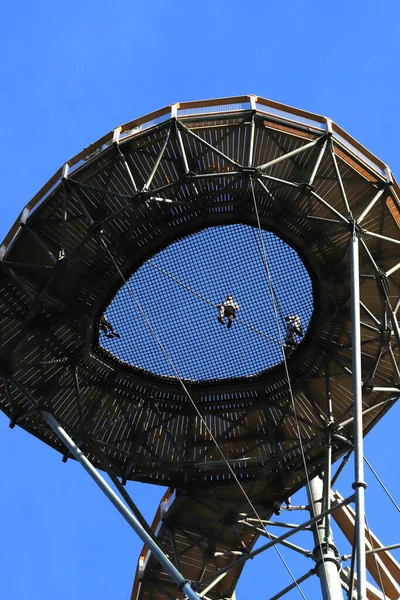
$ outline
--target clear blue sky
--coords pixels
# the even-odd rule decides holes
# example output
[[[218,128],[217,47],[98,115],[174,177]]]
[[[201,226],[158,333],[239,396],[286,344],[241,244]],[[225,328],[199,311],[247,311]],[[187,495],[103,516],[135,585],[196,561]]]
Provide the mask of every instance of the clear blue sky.
[[[0,112],[2,139],[0,159],[0,239],[4,236],[25,204],[66,160],[116,126],[165,105],[179,101],[252,93],[329,116],[378,156],[400,177],[398,142],[400,136],[399,97],[400,4],[392,0],[382,4],[369,0],[311,1],[262,2],[212,1],[171,3],[118,0],[111,2],[33,2],[3,3],[0,13]],[[73,461],[63,464],[59,455],[18,428],[9,431],[6,417],[0,414],[1,514],[0,597],[5,600],[128,600],[141,543]],[[399,503],[400,489],[397,451],[399,408],[393,409],[366,440],[366,454]],[[281,587],[276,578],[277,561],[272,553],[257,558],[246,568],[237,592],[238,600],[260,597],[267,599]],[[367,505],[370,525],[386,544],[399,542],[399,517],[368,476]],[[147,518],[151,519],[163,490],[133,483],[129,488]],[[283,552],[297,577],[313,566],[299,561],[289,552]],[[307,598],[318,597],[315,584],[303,585]],[[282,586],[291,582],[287,575],[280,569]],[[341,488],[344,495],[351,493],[345,477]],[[301,598],[296,591],[287,598]]]

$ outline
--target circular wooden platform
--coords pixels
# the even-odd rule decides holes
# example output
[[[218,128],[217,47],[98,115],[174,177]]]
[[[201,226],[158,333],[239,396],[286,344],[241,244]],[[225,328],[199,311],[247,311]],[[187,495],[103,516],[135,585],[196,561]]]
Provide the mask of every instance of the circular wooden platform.
[[[173,105],[116,129],[66,164],[25,208],[3,243],[1,253],[1,407],[11,420],[64,454],[64,449],[44,422],[37,408],[51,411],[99,467],[96,448],[102,447],[114,472],[123,478],[177,487],[226,484],[232,477],[192,404],[197,406],[239,479],[256,489],[261,503],[271,506],[276,498],[283,499],[303,484],[305,475],[297,431],[298,423],[311,474],[321,469],[326,439],[331,435],[335,459],[345,452],[352,437],[351,346],[349,239],[354,227],[361,237],[362,360],[366,433],[399,396],[399,331],[397,317],[400,277],[399,189],[389,169],[330,120],[253,96],[242,97]],[[223,231],[238,224],[258,230],[257,212],[262,229],[273,234],[293,248],[311,277],[313,314],[303,342],[287,357],[294,402],[290,395],[283,360],[277,360],[271,367],[230,375],[226,368],[221,376],[184,378],[190,398],[175,375],[121,359],[99,336],[99,320],[120,288],[158,253],[188,235],[214,228]],[[276,337],[272,322],[261,332]],[[225,357],[220,337],[214,354]],[[157,333],[157,319],[150,315],[151,324]],[[246,361],[251,361],[252,348],[247,346]],[[214,309],[211,318],[217,327]]]

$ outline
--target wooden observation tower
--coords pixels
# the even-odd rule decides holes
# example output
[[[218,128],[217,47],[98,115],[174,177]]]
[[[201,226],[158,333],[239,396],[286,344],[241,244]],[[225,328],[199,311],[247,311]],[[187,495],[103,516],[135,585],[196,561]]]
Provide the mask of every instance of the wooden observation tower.
[[[340,585],[358,589],[358,598],[375,598],[363,575],[369,555],[364,530],[363,436],[387,413],[400,394],[400,329],[398,320],[400,279],[400,189],[389,168],[329,119],[252,95],[175,104],[115,129],[65,164],[23,210],[1,246],[0,267],[1,295],[0,403],[12,426],[18,425],[67,457],[78,458],[145,543],[136,574],[131,600],[157,600],[188,597],[218,600],[232,598],[245,561],[270,546],[287,542],[293,531],[278,537],[265,533],[264,523],[298,490],[307,485],[311,509],[306,521],[315,535],[314,570],[320,577],[323,597],[332,600],[341,597]],[[148,526],[124,487],[128,479],[168,487],[152,527]],[[352,519],[357,533],[351,572],[346,584],[330,527],[330,514],[350,533]],[[354,488],[346,499],[332,493],[332,463],[346,458],[355,452]],[[383,551],[385,572],[391,586],[387,598],[398,598],[399,568]],[[230,328],[217,317],[228,292],[240,307]],[[97,469],[108,472],[117,491],[107,486]],[[302,325],[294,335],[287,325],[295,316]],[[269,536],[261,548],[254,549],[260,534]]]

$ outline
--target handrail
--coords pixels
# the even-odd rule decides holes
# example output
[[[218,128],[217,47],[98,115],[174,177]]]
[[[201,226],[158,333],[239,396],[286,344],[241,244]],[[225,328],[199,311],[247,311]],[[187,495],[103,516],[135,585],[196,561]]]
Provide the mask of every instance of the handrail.
[[[299,118],[313,121],[326,128],[327,124],[326,117],[261,97],[251,94],[245,95],[183,102],[169,105],[128,122],[117,128],[124,139],[141,133],[146,127],[157,125],[156,121],[164,117],[168,118],[187,119],[191,116],[183,113],[187,110],[199,108],[210,108],[209,112],[204,112],[201,116],[214,115],[222,112],[222,110],[212,111],[213,107],[225,107],[247,103],[249,107],[243,108],[227,109],[227,112],[238,113],[256,109],[258,111],[272,116],[281,120],[296,123]],[[385,164],[338,125],[332,122],[332,129],[334,138],[356,156],[362,160],[366,166],[380,175],[387,169]],[[23,213],[30,215],[48,195],[52,191],[62,182],[62,167],[56,172],[26,205],[3,240],[2,251],[3,255],[19,230]],[[66,162],[70,172],[79,167],[80,162],[86,163],[99,153],[111,146],[114,140],[115,129],[110,131]],[[391,184],[395,193],[396,201],[400,196],[400,188],[394,177]],[[279,111],[287,115],[275,114],[274,111]]]

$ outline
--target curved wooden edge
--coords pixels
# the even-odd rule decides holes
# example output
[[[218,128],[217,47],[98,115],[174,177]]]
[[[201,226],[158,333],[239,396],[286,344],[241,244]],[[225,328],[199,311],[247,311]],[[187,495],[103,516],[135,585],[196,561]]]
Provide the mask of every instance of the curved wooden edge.
[[[175,103],[152,112],[117,127],[92,144],[87,147],[66,162],[70,169],[76,167],[80,161],[87,162],[93,158],[94,154],[100,152],[110,146],[114,140],[114,133],[117,129],[122,134],[156,120],[164,116],[179,119],[179,111],[184,111],[190,109],[249,103],[249,107],[232,111],[233,113],[246,111],[258,104],[265,108],[267,113],[269,108],[287,113],[302,118],[321,123],[326,130],[330,129],[361,154],[360,158],[365,158],[381,170],[386,171],[388,167],[384,163],[358,142],[339,126],[323,116],[251,94],[245,95],[201,100]],[[29,213],[34,211],[50,190],[62,181],[62,169],[61,167],[26,205],[3,240],[2,245],[3,255],[10,243],[18,232],[24,211]],[[396,201],[400,196],[400,189],[395,179],[392,177],[394,189],[397,193]],[[279,119],[285,120],[284,115],[278,115]],[[181,118],[187,118],[188,115],[181,115]],[[297,119],[288,119],[294,123]],[[140,133],[140,129],[131,134]],[[367,165],[373,170],[373,165]],[[203,116],[207,116],[206,112]]]

